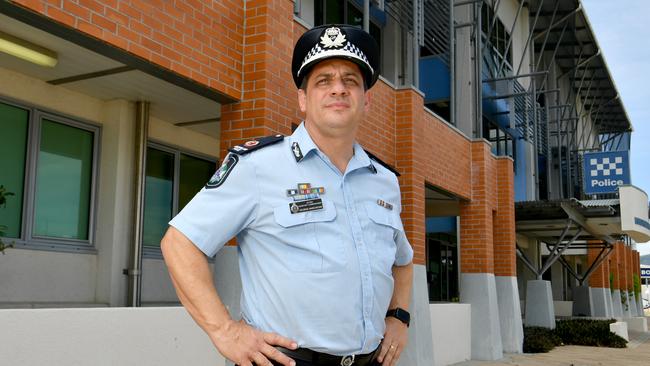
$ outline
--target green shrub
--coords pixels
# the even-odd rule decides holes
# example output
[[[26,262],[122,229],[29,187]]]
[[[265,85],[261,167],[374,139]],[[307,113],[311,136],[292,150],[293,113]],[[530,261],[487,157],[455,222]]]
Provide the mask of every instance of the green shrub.
[[[523,351],[526,353],[546,353],[553,349],[554,347],[562,344],[561,340],[551,329],[540,327],[524,327],[524,334]]]
[[[634,293],[638,295],[641,293],[641,282],[639,277],[635,272],[633,275],[633,283]]]
[[[556,328],[554,332],[562,341],[564,344],[571,345],[596,346],[601,347],[625,348],[628,341],[610,331],[609,324],[616,321],[612,319],[608,320],[572,319],[567,320],[561,320],[556,322]]]

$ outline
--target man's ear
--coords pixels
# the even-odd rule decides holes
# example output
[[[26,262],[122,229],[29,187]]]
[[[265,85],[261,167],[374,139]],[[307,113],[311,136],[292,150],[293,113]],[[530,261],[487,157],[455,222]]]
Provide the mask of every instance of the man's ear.
[[[306,112],[306,95],[305,90],[301,89],[298,89],[298,101],[299,107],[301,112],[304,113]]]

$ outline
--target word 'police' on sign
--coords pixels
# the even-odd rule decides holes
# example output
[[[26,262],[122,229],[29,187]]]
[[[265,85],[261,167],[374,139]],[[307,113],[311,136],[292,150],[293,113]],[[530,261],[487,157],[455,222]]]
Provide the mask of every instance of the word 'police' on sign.
[[[630,184],[630,175],[628,151],[613,151],[609,152],[584,153],[584,184],[585,194],[615,193],[620,185],[626,184]]]
[[[642,268],[640,269],[641,273],[641,277],[644,278],[650,278],[650,268]]]

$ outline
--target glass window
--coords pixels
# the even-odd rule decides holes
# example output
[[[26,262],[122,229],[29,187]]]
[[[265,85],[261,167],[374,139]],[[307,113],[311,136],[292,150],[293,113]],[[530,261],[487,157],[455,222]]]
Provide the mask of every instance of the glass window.
[[[174,154],[148,147],[147,156],[145,186],[145,199],[143,233],[143,244],[146,246],[159,246],[160,241],[167,228],[167,223],[171,220],[173,212],[173,193],[174,161]]]
[[[487,69],[492,77],[504,76],[511,73],[512,53],[512,44],[509,48],[510,35],[504,24],[494,13],[492,8],[494,5],[489,2],[485,2],[481,8],[481,21],[483,41],[487,43],[489,47],[486,48],[486,53],[484,53],[484,62]],[[497,70],[503,62],[503,68],[500,74],[496,75]],[[486,39],[491,27],[490,39]]]
[[[0,103],[0,146],[0,183],[7,191],[15,194],[7,198],[6,207],[0,207],[0,226],[4,227],[4,235],[11,238],[18,238],[21,231],[25,172],[29,114],[29,110],[2,103]]]
[[[178,207],[179,212],[196,194],[206,183],[214,173],[216,169],[215,163],[184,154],[180,154],[179,204]]]
[[[143,246],[155,249],[159,248],[160,242],[168,227],[168,223],[175,214],[183,208],[206,183],[215,172],[216,166],[214,161],[203,159],[169,148],[160,146],[160,148],[150,146],[147,150],[147,157],[145,187],[145,200],[143,226]]]
[[[67,250],[76,245],[75,250],[87,251],[92,249],[93,210],[92,206],[95,180],[95,156],[100,128],[92,125],[42,112],[35,108],[0,100],[0,185],[13,194],[6,199],[6,206],[0,207],[0,225],[5,236],[15,239],[11,241],[17,247]]]
[[[55,122],[44,118],[41,124],[40,146],[37,159],[35,204],[34,209],[34,236],[87,240],[89,231],[90,198],[92,181],[93,132]]]

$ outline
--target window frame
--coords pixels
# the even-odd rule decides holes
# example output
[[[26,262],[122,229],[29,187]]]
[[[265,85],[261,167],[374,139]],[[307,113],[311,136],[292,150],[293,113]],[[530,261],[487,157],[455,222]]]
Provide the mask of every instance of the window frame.
[[[172,211],[171,218],[175,217],[179,211],[179,202],[180,168],[180,160],[181,154],[210,162],[214,164],[214,170],[216,173],[220,159],[176,145],[163,142],[159,140],[151,138],[147,140],[147,149],[152,148],[168,153],[173,154],[174,160],[172,190]],[[142,242],[142,247],[143,259],[163,259],[160,247],[145,246]],[[143,206],[142,217],[143,224],[146,207]],[[147,163],[145,160],[145,173]],[[146,191],[143,193],[146,195]]]
[[[102,130],[101,125],[78,117],[71,116],[26,102],[20,101],[1,95],[0,102],[12,106],[26,110],[28,115],[27,139],[25,153],[25,172],[23,186],[23,195],[20,234],[18,238],[5,238],[17,248],[21,249],[92,254],[96,254],[96,235],[95,230],[97,222],[98,188],[100,170],[99,163],[101,159],[101,140]],[[93,133],[92,162],[90,181],[90,189],[88,223],[88,239],[83,240],[66,238],[46,237],[33,235],[35,216],[35,189],[37,181],[37,170],[41,138],[41,128],[43,119],[47,119],[53,122]]]

